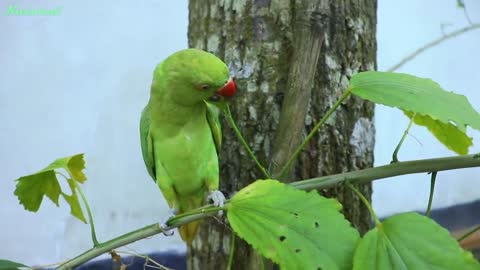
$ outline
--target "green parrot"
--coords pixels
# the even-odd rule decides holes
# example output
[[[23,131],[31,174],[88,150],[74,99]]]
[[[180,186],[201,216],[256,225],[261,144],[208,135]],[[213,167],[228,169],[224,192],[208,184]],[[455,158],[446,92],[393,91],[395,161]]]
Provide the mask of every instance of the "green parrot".
[[[149,101],[142,113],[140,124],[141,147],[144,161],[150,175],[159,187],[174,214],[179,214],[199,207],[204,203],[207,196],[218,206],[222,206],[225,198],[219,189],[219,171],[218,152],[221,142],[221,128],[219,120],[219,109],[234,95],[236,88],[234,81],[230,78],[228,69],[224,62],[212,54],[198,49],[185,49],[171,55],[157,66],[154,71]],[[199,227],[199,222],[193,222],[180,227],[179,231],[182,239],[190,246]]]

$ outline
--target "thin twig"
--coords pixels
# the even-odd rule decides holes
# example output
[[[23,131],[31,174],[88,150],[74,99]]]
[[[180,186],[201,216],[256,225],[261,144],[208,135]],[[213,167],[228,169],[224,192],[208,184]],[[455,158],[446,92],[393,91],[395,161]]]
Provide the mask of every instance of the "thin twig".
[[[124,254],[145,259],[145,266],[165,270],[174,270],[172,269],[162,265],[151,258],[147,255],[140,253],[136,251],[131,248],[127,248],[131,250],[131,252],[125,251],[117,251],[117,253]],[[147,264],[150,262],[156,265],[157,266],[154,266]]]
[[[231,241],[230,246],[229,257],[227,266],[227,270],[231,270],[232,268],[234,255],[235,247],[235,241],[236,237],[235,233],[232,232],[231,235]]]
[[[86,208],[89,219],[89,223],[91,228],[91,236],[94,246],[97,246],[99,243],[99,241],[97,240],[94,222],[93,215],[87,199],[82,190],[80,186],[77,182],[78,181],[73,180],[73,181],[75,184],[75,186],[79,193]]]
[[[287,174],[292,164],[306,145],[319,129],[330,117],[347,97],[351,94],[351,90],[349,87],[342,95],[333,105],[322,118],[314,127],[307,136],[300,146],[298,147],[279,173],[279,178],[281,178]]]
[[[411,118],[409,123],[402,136],[393,153],[392,158],[392,163],[397,162],[398,162],[398,153],[405,139],[408,134],[411,127],[413,123],[416,113],[414,113]]]
[[[369,211],[371,215],[374,219],[376,227],[377,225],[378,227],[381,223],[373,208],[367,198],[356,188],[351,184],[348,182],[346,182],[347,187],[348,187],[357,194],[357,195]]]
[[[460,242],[465,239],[467,238],[476,232],[480,230],[480,225],[479,225],[475,227],[471,230],[459,238],[458,237],[458,242]]]
[[[436,179],[437,173],[435,170],[433,173],[432,171],[431,178],[430,188],[428,204],[426,212],[426,216],[429,217],[430,217],[432,204],[433,200],[433,198],[435,186]]]
[[[253,159],[257,166],[260,170],[265,178],[269,179],[271,178],[269,173],[268,172],[261,164],[258,160],[246,141],[245,140],[234,120],[230,110],[229,106],[227,105],[225,112],[227,118],[236,135],[240,141],[251,158]]]
[[[464,1],[463,0],[459,0],[458,2],[457,0],[457,6],[462,9],[464,10],[464,14],[466,18],[466,19],[471,26],[473,24],[470,18]]]
[[[74,184],[74,186],[79,192],[88,214],[89,219],[89,223],[91,230],[91,235],[92,241],[94,245],[95,246],[99,244],[99,241],[97,240],[94,222],[93,215],[87,199],[82,190],[79,184],[73,179],[68,178],[66,175],[60,172],[55,171],[56,174],[60,175],[65,178],[65,180],[69,181],[70,179]],[[76,191],[72,190],[72,194]]]
[[[423,52],[447,40],[457,36],[475,29],[480,28],[480,24],[478,23],[476,24],[472,24],[468,26],[449,33],[441,37],[426,44],[407,56],[398,63],[387,70],[387,71],[392,72],[398,69],[404,65],[406,63],[410,61]]]

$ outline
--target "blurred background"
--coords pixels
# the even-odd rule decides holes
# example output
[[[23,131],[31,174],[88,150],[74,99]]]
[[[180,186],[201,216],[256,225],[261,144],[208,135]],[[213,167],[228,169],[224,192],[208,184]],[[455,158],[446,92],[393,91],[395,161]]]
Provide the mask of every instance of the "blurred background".
[[[167,216],[167,206],[154,182],[150,180],[141,156],[138,127],[141,110],[147,101],[153,69],[160,61],[173,52],[187,47],[188,4],[186,0],[176,1],[147,0],[135,2],[123,0],[118,1],[0,0],[0,136],[0,253],[0,257],[33,265],[63,261],[91,247],[89,227],[71,216],[65,202],[58,208],[46,199],[37,214],[25,211],[13,194],[16,178],[38,171],[56,158],[82,153],[86,155],[88,180],[83,187],[94,214],[99,240],[106,240],[148,224],[160,221]],[[378,70],[386,70],[419,47],[449,32],[469,25],[466,16],[454,0],[394,1],[378,0]],[[480,94],[478,87],[480,76],[480,30],[475,30],[435,46],[398,70],[437,81],[444,88],[467,96],[475,109],[480,110]],[[434,203],[435,214],[443,225],[454,231],[479,223],[480,168],[438,173]],[[409,175],[374,182],[373,206],[381,218],[403,211],[424,211],[427,204],[430,179],[429,175]],[[408,119],[398,110],[377,105],[375,118],[376,130],[375,165],[382,165],[391,162],[391,154],[408,123]],[[413,126],[399,155],[400,160],[427,158],[455,155],[442,145],[424,128]],[[156,236],[131,245],[126,250],[139,252],[166,251],[184,252],[185,248],[177,234],[172,237]],[[60,8],[58,16],[5,16],[9,5],[37,8]],[[480,22],[480,1],[464,0],[472,22]],[[468,134],[475,139],[470,153],[480,152],[480,132],[469,130]]]

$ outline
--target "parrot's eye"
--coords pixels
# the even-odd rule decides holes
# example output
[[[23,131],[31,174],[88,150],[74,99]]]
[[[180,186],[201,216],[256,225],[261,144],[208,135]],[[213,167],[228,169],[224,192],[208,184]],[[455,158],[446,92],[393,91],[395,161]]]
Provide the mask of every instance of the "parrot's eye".
[[[215,102],[219,101],[220,99],[221,101],[221,96],[217,94],[213,95],[209,100]]]
[[[210,88],[210,86],[206,84],[202,84],[204,85],[200,85],[200,89],[203,90],[209,90]]]

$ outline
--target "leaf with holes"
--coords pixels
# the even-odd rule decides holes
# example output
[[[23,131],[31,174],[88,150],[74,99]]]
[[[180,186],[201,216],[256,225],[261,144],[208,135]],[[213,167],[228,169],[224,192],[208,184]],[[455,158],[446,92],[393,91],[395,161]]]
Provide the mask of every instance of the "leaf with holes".
[[[480,131],[480,114],[474,109],[465,96],[446,91],[433,81],[429,79],[425,79],[406,74],[385,72],[376,72],[370,71],[356,74],[351,79],[349,88],[353,94],[376,103],[399,108],[410,113],[416,113],[419,118],[423,117],[422,121],[416,119],[415,123],[421,122],[421,125],[426,126],[444,145],[458,153],[466,153],[465,150],[471,145],[470,141],[464,133],[467,125]],[[456,141],[459,137],[462,141]]]
[[[228,219],[234,231],[256,249],[259,253],[277,263],[284,269],[351,269],[353,253],[359,237],[358,233],[349,223],[340,212],[342,206],[337,200],[324,198],[315,191],[306,192],[281,183],[275,180],[259,180],[236,193],[226,206]]]
[[[480,270],[480,263],[474,259],[471,253],[466,251],[461,248],[456,240],[451,237],[448,231],[437,224],[432,220],[416,213],[404,213],[389,218],[372,230],[367,233],[360,242],[355,253],[353,270],[372,270],[395,269],[403,270],[414,269],[425,269],[448,270],[454,269],[471,270]]]
[[[34,174],[17,178],[17,184],[14,193],[18,198],[20,203],[27,211],[37,212],[40,207],[44,196],[48,197],[53,202],[59,207],[59,197],[62,195],[71,208],[71,214],[86,223],[86,220],[81,208],[75,188],[75,182],[83,183],[86,179],[86,178],[82,170],[85,168],[85,164],[82,153],[65,158],[57,159],[44,169]],[[66,176],[71,191],[71,195],[68,195],[62,191],[57,176],[60,172],[57,170],[62,169],[67,172],[68,176]]]

